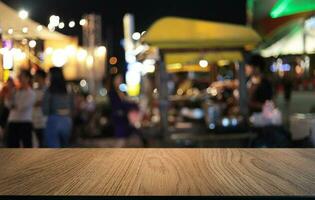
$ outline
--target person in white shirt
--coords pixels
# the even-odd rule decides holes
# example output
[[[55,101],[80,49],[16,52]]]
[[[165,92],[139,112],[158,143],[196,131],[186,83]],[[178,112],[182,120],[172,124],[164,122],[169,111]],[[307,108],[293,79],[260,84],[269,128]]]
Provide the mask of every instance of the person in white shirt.
[[[45,71],[40,69],[36,72],[36,73],[34,77],[34,83],[33,87],[36,95],[36,101],[34,105],[33,112],[33,129],[36,135],[38,142],[40,148],[44,147],[43,142],[44,141],[43,137],[43,133],[46,126],[46,124],[47,118],[44,116],[42,108],[44,94],[47,88],[46,85],[46,79],[47,75]]]
[[[7,145],[10,148],[17,148],[21,147],[21,141],[24,148],[32,148],[32,116],[33,108],[35,101],[35,93],[31,87],[31,76],[30,71],[22,70],[18,76],[19,84],[19,88],[15,90],[12,94],[6,98],[5,103],[8,108],[10,108],[10,112],[8,120]]]

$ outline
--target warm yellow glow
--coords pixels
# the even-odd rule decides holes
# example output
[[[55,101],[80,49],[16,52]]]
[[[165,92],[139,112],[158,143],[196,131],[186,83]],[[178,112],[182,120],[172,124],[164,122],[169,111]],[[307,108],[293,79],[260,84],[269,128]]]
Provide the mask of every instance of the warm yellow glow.
[[[208,67],[209,64],[207,60],[200,60],[199,64],[200,66],[200,67],[204,68]]]
[[[137,85],[127,85],[127,91],[130,97],[131,96],[138,96],[140,93],[140,84],[135,84]]]
[[[184,92],[180,87],[177,91],[177,95],[182,96]]]
[[[75,46],[71,45],[70,45],[68,46],[67,46],[65,50],[66,50],[67,55],[70,57],[72,57],[76,55],[76,50]]]
[[[52,62],[54,66],[58,67],[62,67],[67,63],[68,59],[65,51],[61,49],[57,49],[59,50],[54,51],[52,57]]]
[[[45,54],[47,55],[51,55],[53,52],[53,48],[49,47],[47,49],[46,47]]]
[[[107,51],[105,46],[101,46],[97,48],[96,51],[96,55],[99,57],[105,56],[106,52]]]
[[[87,58],[87,59],[86,63],[89,68],[93,67],[94,61],[93,55],[92,57],[90,54]]]
[[[28,41],[27,39],[23,39],[21,43],[24,45],[27,45]]]
[[[78,61],[82,61],[81,62],[85,60],[87,56],[87,51],[83,49],[79,49],[77,53],[77,57]]]
[[[50,32],[51,30],[51,32],[55,31],[55,26],[54,25],[50,23],[49,25],[48,23],[48,28]]]
[[[225,66],[230,64],[230,61],[228,60],[219,60],[218,62],[218,66]]]
[[[26,59],[26,54],[24,52],[23,53],[21,49],[17,49],[16,48],[12,49],[14,57],[14,59],[18,61],[22,61]]]
[[[81,19],[79,23],[81,26],[85,26],[87,24],[87,20],[85,19]]]
[[[29,40],[29,47],[31,48],[35,48],[37,44],[35,40],[31,40],[30,42]]]
[[[11,27],[9,30],[8,28],[8,34],[11,35],[12,35],[14,31]]]
[[[168,64],[168,69],[173,70],[178,70],[182,68],[182,64],[178,63],[173,64],[169,65]]]
[[[22,27],[22,31],[24,34],[28,33],[28,29],[29,28],[25,27],[23,29]]]
[[[43,30],[43,26],[42,25],[38,25],[37,28],[38,33],[39,32]]]
[[[10,70],[3,70],[3,81],[6,82],[7,82],[7,81],[10,77]]]

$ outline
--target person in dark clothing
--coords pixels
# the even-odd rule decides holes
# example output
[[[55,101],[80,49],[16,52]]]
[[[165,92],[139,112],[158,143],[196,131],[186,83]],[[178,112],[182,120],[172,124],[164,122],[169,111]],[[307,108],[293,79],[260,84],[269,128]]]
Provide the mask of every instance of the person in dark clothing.
[[[114,78],[109,90],[109,95],[111,106],[111,120],[113,124],[114,128],[114,135],[118,140],[117,147],[122,147],[126,145],[128,137],[133,134],[137,134],[145,147],[147,143],[141,131],[135,126],[135,122],[139,116],[139,108],[137,104],[127,101],[126,97],[124,93],[120,91],[119,87],[123,81],[123,77],[120,75],[114,76]]]
[[[265,68],[266,65],[264,60],[261,56],[257,55],[254,55],[250,57],[251,58],[247,61],[246,70],[246,75],[248,76],[248,80],[247,85],[248,85],[249,103],[249,109],[251,113],[258,112],[262,112],[262,109],[267,100],[272,100],[274,95],[273,88],[271,83],[266,77],[264,74]]]
[[[113,78],[113,80],[109,88],[109,95],[111,106],[111,120],[113,124],[114,128],[114,133],[115,137],[119,139],[119,143],[118,146],[121,147],[125,145],[127,137],[129,136],[131,131],[129,126],[128,115],[128,105],[126,101],[125,100],[125,94],[119,90],[119,87],[123,80],[122,75],[118,75]]]
[[[66,86],[66,82],[63,73],[62,68],[54,67],[49,70],[50,83],[49,87],[45,92],[42,105],[43,113],[47,118],[46,128],[44,132],[44,146],[49,148],[53,148],[68,147],[71,134],[72,126],[72,119],[73,101],[72,97],[68,92]]]
[[[291,97],[293,86],[293,81],[289,76],[289,74],[285,74],[285,76],[284,76],[282,81],[284,90],[284,97],[286,104],[289,104],[290,103]]]
[[[10,96],[13,91],[14,91],[16,86],[15,85],[13,78],[10,77],[5,84],[0,92],[0,102],[1,106],[0,115],[0,126],[3,131],[5,129],[7,125],[7,121],[9,116],[9,112],[10,112],[9,108],[5,106],[5,99],[9,96]]]

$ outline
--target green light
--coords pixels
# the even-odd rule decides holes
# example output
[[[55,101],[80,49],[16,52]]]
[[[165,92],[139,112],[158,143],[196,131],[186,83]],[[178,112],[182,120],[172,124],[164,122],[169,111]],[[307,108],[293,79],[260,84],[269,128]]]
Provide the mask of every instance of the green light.
[[[272,18],[276,18],[290,15],[295,14],[302,12],[312,11],[315,10],[315,0],[278,0],[278,1],[275,5],[271,11],[270,15]]]

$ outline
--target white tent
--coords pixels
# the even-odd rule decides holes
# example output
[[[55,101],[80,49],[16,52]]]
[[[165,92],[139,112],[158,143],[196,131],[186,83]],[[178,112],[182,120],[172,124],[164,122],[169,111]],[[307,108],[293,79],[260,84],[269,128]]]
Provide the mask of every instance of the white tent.
[[[315,32],[312,23],[315,23],[314,19],[308,19],[313,21],[309,21],[310,27],[305,29],[304,19],[300,19],[290,23],[286,27],[282,27],[273,37],[279,37],[279,35],[283,35],[271,45],[265,48],[260,51],[263,57],[277,57],[281,55],[299,54],[303,54],[305,53],[310,54],[315,53]],[[305,40],[304,37],[304,32],[305,34]]]
[[[57,32],[50,32],[47,28],[43,26],[43,29],[40,31],[37,30],[37,28],[40,24],[30,19],[28,19],[22,20],[18,15],[17,11],[16,11],[0,1],[0,29],[2,32],[2,36],[5,38],[23,39],[25,37],[34,39],[51,40],[68,40],[69,38],[70,37],[64,35]],[[23,34],[22,29],[27,27],[28,31],[29,32]],[[8,34],[8,29],[13,29],[13,34]]]

